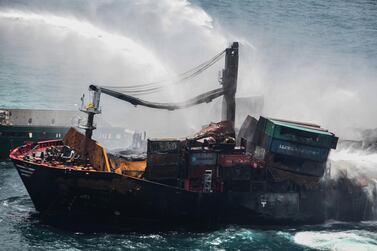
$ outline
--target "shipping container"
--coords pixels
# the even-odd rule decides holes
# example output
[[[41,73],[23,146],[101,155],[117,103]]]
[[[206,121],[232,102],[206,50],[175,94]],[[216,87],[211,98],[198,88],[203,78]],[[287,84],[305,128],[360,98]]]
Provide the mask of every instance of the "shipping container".
[[[146,172],[145,174],[147,179],[152,180],[174,179],[177,179],[179,176],[179,166],[175,165],[167,165],[163,166],[149,166],[146,168]]]
[[[176,165],[176,166],[180,165],[181,161],[181,155],[179,154],[172,154],[166,153],[168,154],[159,154],[153,153],[155,154],[149,154],[147,160],[148,166],[157,166],[172,165]]]
[[[238,166],[252,166],[252,157],[251,155],[243,154],[221,154],[219,157],[219,165],[223,167],[232,167],[237,165]]]
[[[188,191],[203,192],[203,179],[197,178],[195,179],[185,179],[183,183],[184,183],[184,189]],[[212,192],[223,192],[224,188],[224,183],[219,179],[213,178],[212,181]]]
[[[190,162],[190,166],[215,166],[217,163],[218,153],[216,152],[206,151],[200,151],[196,152],[190,152],[189,155]]]
[[[188,158],[189,162],[187,166],[187,173],[189,178],[202,178],[207,169],[212,171],[214,176],[216,177],[220,174],[219,173],[217,166],[217,162],[218,154],[217,152],[211,151],[196,150],[194,151],[190,151],[188,154]]]
[[[308,160],[301,160],[301,161],[297,159],[288,157],[283,155],[275,154],[276,155],[271,155],[272,162],[270,162],[270,166],[273,167],[284,170],[299,174],[304,174],[310,176],[321,177],[323,176],[327,166],[327,162],[326,161],[320,162]]]
[[[266,134],[262,141],[262,145],[267,151],[278,154],[297,158],[322,162],[327,160],[330,149],[327,148],[317,147],[296,143],[277,139],[271,137]]]
[[[148,146],[147,148],[148,154],[152,154],[154,153],[158,154],[163,153],[180,153],[181,149],[181,142],[178,140],[164,139],[166,140],[160,139],[156,140],[150,139],[148,141]]]
[[[218,177],[219,175],[219,170],[217,166],[211,166],[205,165],[207,166],[189,166],[188,169],[188,177],[191,178],[199,178],[203,177],[203,176],[206,171],[207,170],[211,170],[213,174],[214,177]]]
[[[236,181],[237,180],[250,180],[251,178],[251,169],[253,169],[249,166],[233,166],[231,167],[222,167],[221,172],[222,170],[222,177],[224,180],[225,181],[232,180]]]
[[[147,160],[147,165],[146,174],[148,178],[152,180],[169,179],[175,179],[180,176],[181,158],[181,154],[169,153],[155,153],[153,154],[149,154]]]
[[[337,144],[338,138],[334,134],[319,128],[299,123],[290,122],[271,119],[260,117],[257,128],[258,134],[265,134],[273,138],[303,144],[314,146],[318,147],[331,148],[335,149]],[[258,139],[258,135],[257,135],[255,139],[260,142],[260,138]]]

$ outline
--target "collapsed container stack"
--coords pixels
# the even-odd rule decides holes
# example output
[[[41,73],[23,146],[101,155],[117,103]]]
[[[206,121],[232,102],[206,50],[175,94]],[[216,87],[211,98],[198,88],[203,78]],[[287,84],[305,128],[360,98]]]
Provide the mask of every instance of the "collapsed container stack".
[[[254,133],[251,144],[251,151],[247,151],[244,146],[236,147],[233,140],[230,144],[223,141],[212,141],[216,143],[209,143],[210,139],[204,138],[203,142],[199,142],[198,139],[187,139],[183,140],[171,139],[148,140],[147,166],[145,174],[146,179],[169,185],[181,187],[186,190],[198,192],[223,192],[227,191],[242,192],[260,192],[270,188],[275,184],[281,188],[280,183],[271,183],[270,181],[294,180],[295,184],[307,184],[313,181],[317,184],[319,179],[323,176],[326,169],[326,164],[330,149],[336,147],[338,138],[332,133],[314,124],[279,120],[261,117],[252,129]],[[267,183],[270,187],[266,189]]]
[[[260,117],[254,136],[253,141],[255,147],[254,151],[254,155],[265,160],[270,166],[295,173],[300,174],[317,177],[322,177],[325,171],[327,159],[331,148],[335,149],[337,144],[338,138],[332,133],[314,124],[289,121]]]

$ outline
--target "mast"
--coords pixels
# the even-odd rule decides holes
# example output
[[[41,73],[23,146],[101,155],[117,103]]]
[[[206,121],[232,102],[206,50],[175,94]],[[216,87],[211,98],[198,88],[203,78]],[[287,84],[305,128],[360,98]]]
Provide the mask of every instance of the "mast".
[[[101,90],[95,90],[97,91],[93,91],[93,97],[92,102],[90,102],[85,108],[83,97],[82,100],[82,105],[80,111],[84,112],[88,114],[87,123],[85,124],[79,124],[79,128],[84,129],[85,131],[85,135],[87,139],[91,139],[93,131],[94,129],[95,131],[96,127],[94,123],[94,115],[102,113],[101,112],[99,105],[100,101]]]
[[[233,42],[232,46],[226,49],[225,60],[225,67],[222,72],[222,80],[221,84],[223,85],[224,95],[222,107],[222,120],[232,121],[234,126],[235,120],[235,113],[236,109],[235,96],[237,88],[238,65],[239,53],[239,46],[238,42]]]

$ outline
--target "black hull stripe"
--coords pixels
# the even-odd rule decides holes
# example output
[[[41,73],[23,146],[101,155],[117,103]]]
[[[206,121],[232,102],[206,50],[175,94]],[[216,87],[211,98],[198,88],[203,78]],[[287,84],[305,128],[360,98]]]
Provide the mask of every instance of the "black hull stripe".
[[[16,165],[19,171],[21,176],[28,177],[28,178],[32,176],[35,171],[35,169],[33,168],[27,167],[17,164]]]
[[[32,174],[21,172],[20,171],[20,175],[23,176],[27,177],[31,177]]]
[[[35,170],[35,168],[28,167],[17,164],[15,165],[21,169],[26,170],[27,170],[31,172],[34,172]]]
[[[19,168],[20,172],[29,173],[27,174],[32,174],[35,172],[33,171],[32,171],[20,168],[20,170]]]

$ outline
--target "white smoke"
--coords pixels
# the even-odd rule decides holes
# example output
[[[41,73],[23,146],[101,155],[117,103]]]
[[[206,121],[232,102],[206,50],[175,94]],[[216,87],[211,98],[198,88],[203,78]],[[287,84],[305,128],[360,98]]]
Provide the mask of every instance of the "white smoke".
[[[39,104],[38,99],[45,100],[42,104],[48,107],[48,103],[57,103],[62,96],[64,108],[71,108],[69,104],[77,103],[82,92],[85,92],[89,84],[124,86],[131,84],[146,83],[160,80],[184,71],[209,59],[225,48],[229,42],[213,25],[213,20],[201,9],[184,0],[167,1],[83,1],[79,3],[69,1],[64,3],[52,1],[45,3],[40,1],[8,2],[0,4],[0,31],[5,46],[4,50],[25,52],[22,59],[16,58],[17,64],[29,67],[37,79],[20,77],[31,73],[25,71],[19,76],[14,76],[16,82],[21,82],[17,92],[23,92],[25,106]],[[139,108],[135,109],[126,103],[103,96],[103,117],[113,123],[134,129],[147,130],[149,134],[164,136],[187,135],[192,129],[197,130],[202,124],[210,122],[208,107],[191,108],[183,112],[168,112]],[[144,97],[148,100],[163,102],[182,101],[205,91],[218,87],[217,72],[223,65],[218,65],[207,74],[192,82],[182,86],[169,88],[168,92]],[[31,90],[39,90],[40,94],[37,99]],[[9,88],[10,95],[16,96],[20,94]],[[5,55],[12,59],[14,55]]]
[[[17,96],[23,99],[25,106],[39,104],[46,107],[59,101],[66,107],[78,102],[80,96],[89,84],[124,85],[150,82],[184,71],[209,59],[235,40],[241,40],[238,96],[265,95],[265,115],[270,116],[317,123],[332,130],[341,137],[355,138],[352,128],[373,128],[377,123],[377,105],[375,99],[377,74],[363,58],[345,55],[314,42],[312,38],[304,36],[317,33],[316,27],[309,25],[300,28],[304,35],[296,33],[295,27],[282,27],[274,29],[264,24],[249,23],[250,11],[257,12],[250,3],[234,3],[224,6],[218,2],[219,7],[227,11],[224,19],[221,12],[212,12],[212,16],[198,6],[186,0],[141,0],[49,1],[35,0],[7,1],[0,1],[0,41],[2,45],[2,58],[10,60],[2,65],[2,83],[9,83],[0,97],[18,106]],[[211,114],[208,104],[180,112],[169,112],[138,108],[134,109],[123,102],[103,96],[103,117],[117,124],[136,129],[146,130],[156,136],[182,136],[219,117]],[[204,91],[218,87],[217,73],[222,67],[221,63],[196,81],[177,87],[172,87],[168,92],[148,97],[145,99],[163,102],[184,100]],[[16,74],[11,68],[12,63],[18,69]],[[230,24],[222,26],[228,16]],[[40,96],[32,95],[36,88]]]
[[[221,12],[220,20],[227,29],[251,42],[255,48],[250,58],[251,64],[243,65],[253,74],[248,74],[249,85],[243,90],[248,93],[261,92],[265,97],[265,107],[264,114],[269,116],[316,123],[335,132],[340,137],[350,139],[357,139],[358,135],[354,132],[356,128],[377,128],[377,102],[375,96],[377,89],[376,81],[377,75],[375,31],[369,31],[369,27],[376,27],[374,3],[344,3],[344,9],[337,4],[324,4],[320,7],[314,2],[303,5],[295,2],[290,2],[289,7],[277,1],[223,1],[217,4],[203,5],[211,13]]]
[[[142,67],[149,72],[150,76],[157,77],[167,73],[162,62],[158,60],[154,54],[134,41],[124,36],[102,30],[85,21],[80,21],[73,17],[65,17],[48,14],[40,14],[29,12],[23,12],[12,10],[0,12],[0,19],[10,20],[18,23],[22,25],[33,23],[41,29],[57,28],[59,32],[50,35],[56,36],[57,38],[62,37],[66,38],[68,34],[77,34],[82,40],[88,40],[92,43],[100,42],[108,54],[125,54],[124,57],[131,62],[138,66],[133,71],[138,70]],[[132,67],[131,63],[129,67]]]
[[[372,213],[371,217],[375,220],[377,218],[377,154],[376,149],[371,150],[365,149],[355,149],[355,147],[350,146],[348,147],[341,147],[341,148],[331,152],[329,159],[331,166],[331,179],[336,180],[339,178],[346,178],[353,182],[356,186],[361,187],[364,193],[366,194],[370,204]]]
[[[371,152],[366,149],[355,149],[351,147],[347,148],[342,148],[331,152],[329,158],[332,162],[332,168],[334,171],[338,171],[337,168],[345,168],[347,171],[347,175],[351,178],[363,176],[372,179],[377,179],[377,152]],[[340,165],[334,165],[337,163],[343,163]]]

